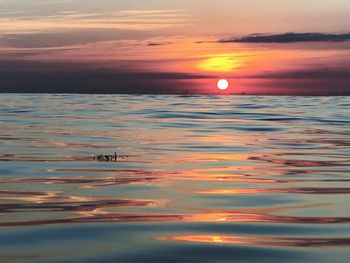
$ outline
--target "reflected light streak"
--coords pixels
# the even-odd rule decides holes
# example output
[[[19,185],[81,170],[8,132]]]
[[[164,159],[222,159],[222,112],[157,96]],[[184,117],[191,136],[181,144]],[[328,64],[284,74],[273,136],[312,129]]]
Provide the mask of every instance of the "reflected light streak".
[[[292,187],[288,188],[252,188],[230,189],[213,189],[194,191],[198,194],[211,195],[223,195],[246,194],[274,194],[283,193],[304,194],[312,194],[327,195],[342,194],[346,194],[350,193],[350,188],[334,187],[333,188],[327,187],[328,188],[322,187]]]
[[[289,247],[317,247],[340,246],[346,246],[350,245],[350,238],[345,238],[315,237],[313,238],[295,237],[253,236],[224,235],[220,236],[204,235],[185,235],[181,236],[166,237],[161,239],[176,241],[181,241],[197,243],[206,243],[238,245],[251,245],[266,246]]]

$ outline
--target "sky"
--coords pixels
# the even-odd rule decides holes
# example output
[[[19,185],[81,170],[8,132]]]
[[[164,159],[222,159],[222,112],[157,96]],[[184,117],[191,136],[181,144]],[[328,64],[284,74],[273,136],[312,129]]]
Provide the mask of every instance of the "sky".
[[[346,0],[301,1],[253,0],[179,0],[175,1],[151,0],[0,0],[0,92],[118,93],[203,94],[255,94],[290,95],[350,95],[350,2]],[[229,89],[222,91],[217,88],[216,83],[222,77],[230,82]]]

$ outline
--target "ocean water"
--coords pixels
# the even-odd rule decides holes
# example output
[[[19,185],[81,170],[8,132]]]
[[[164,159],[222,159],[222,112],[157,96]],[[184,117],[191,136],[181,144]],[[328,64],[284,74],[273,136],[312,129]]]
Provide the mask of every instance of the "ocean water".
[[[0,262],[209,262],[349,262],[350,253],[350,97],[183,96],[67,95],[0,94]],[[121,156],[115,161],[100,161],[92,158],[98,154],[111,155],[115,152]]]

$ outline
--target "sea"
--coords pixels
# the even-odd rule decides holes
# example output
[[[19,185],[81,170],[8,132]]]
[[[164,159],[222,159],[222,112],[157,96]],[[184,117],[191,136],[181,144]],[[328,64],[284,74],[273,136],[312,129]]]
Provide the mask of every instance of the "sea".
[[[60,94],[0,94],[0,262],[52,263],[67,262],[73,263],[98,262],[206,263],[247,262],[350,262],[350,97],[236,96],[106,95]]]

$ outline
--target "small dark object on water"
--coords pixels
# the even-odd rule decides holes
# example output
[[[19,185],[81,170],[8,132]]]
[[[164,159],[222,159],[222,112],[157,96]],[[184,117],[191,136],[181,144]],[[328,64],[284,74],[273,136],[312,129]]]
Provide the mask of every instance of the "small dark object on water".
[[[99,155],[95,155],[93,158],[94,160],[108,162],[117,162],[119,158],[120,159],[123,159],[130,156],[126,155],[118,155],[115,151],[113,155],[103,155],[102,153]]]

